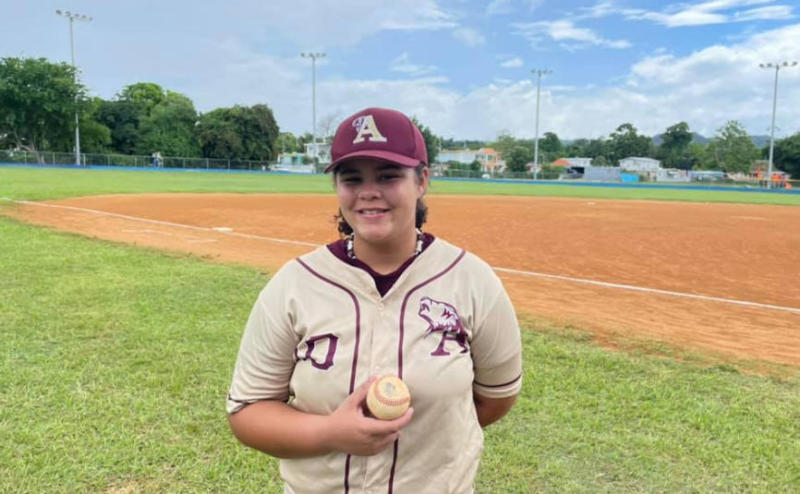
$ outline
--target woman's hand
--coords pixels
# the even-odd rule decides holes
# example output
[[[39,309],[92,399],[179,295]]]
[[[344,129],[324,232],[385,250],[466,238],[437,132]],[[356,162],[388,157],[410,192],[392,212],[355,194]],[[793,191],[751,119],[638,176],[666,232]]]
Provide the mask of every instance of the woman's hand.
[[[366,396],[370,385],[377,378],[373,377],[354,391],[328,418],[328,426],[326,436],[326,444],[333,450],[359,456],[369,456],[379,453],[396,440],[400,435],[401,430],[410,422],[413,415],[413,408],[409,408],[403,415],[396,419],[390,421],[377,419],[366,416],[365,411]]]

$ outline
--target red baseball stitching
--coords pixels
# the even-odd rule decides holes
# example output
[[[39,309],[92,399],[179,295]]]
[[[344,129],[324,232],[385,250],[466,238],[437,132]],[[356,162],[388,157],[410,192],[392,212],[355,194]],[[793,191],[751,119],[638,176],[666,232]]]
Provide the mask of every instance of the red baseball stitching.
[[[386,378],[380,378],[375,384],[375,397],[382,405],[394,407],[410,402],[410,396],[403,397],[399,398],[391,398],[383,394],[381,390],[380,383]]]

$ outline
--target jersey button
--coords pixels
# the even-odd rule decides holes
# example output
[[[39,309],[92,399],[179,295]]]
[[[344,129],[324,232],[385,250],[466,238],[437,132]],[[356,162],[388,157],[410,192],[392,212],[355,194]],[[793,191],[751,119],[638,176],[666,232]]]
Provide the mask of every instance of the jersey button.
[[[382,302],[378,304],[378,310],[382,312],[384,309],[384,305]]]

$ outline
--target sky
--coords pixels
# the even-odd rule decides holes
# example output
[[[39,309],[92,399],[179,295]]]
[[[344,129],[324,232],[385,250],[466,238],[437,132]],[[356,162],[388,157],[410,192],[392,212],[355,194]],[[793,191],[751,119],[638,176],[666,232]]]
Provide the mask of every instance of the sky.
[[[192,98],[199,112],[235,105],[269,104],[282,131],[301,133],[312,131],[312,61],[300,53],[325,53],[316,63],[316,109],[318,134],[334,130],[337,123],[364,107],[392,107],[416,118],[444,138],[491,140],[504,133],[531,139],[536,133],[537,70],[548,70],[540,79],[539,135],[552,131],[563,139],[606,137],[623,123],[631,123],[643,134],[654,135],[683,120],[691,130],[710,137],[729,120],[739,120],[751,135],[769,135],[775,70],[758,66],[766,62],[800,61],[800,4],[795,0],[711,0],[676,3],[652,0],[231,0],[224,2],[173,0],[40,0],[34,1],[0,0],[4,21],[0,37],[0,57],[44,57],[54,61],[70,61],[69,22],[56,9],[89,15],[92,21],[74,23],[75,58],[83,82],[93,95],[111,99],[127,84],[150,81]],[[800,65],[779,69],[776,138],[800,132]]]

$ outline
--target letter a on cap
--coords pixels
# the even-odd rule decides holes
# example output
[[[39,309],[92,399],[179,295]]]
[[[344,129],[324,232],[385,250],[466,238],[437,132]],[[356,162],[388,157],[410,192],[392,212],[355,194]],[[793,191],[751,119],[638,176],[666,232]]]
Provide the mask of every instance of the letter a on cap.
[[[387,140],[379,131],[372,115],[364,115],[353,121],[353,126],[358,130],[356,137],[353,141],[353,144],[364,142],[366,137],[370,142],[387,142]]]

